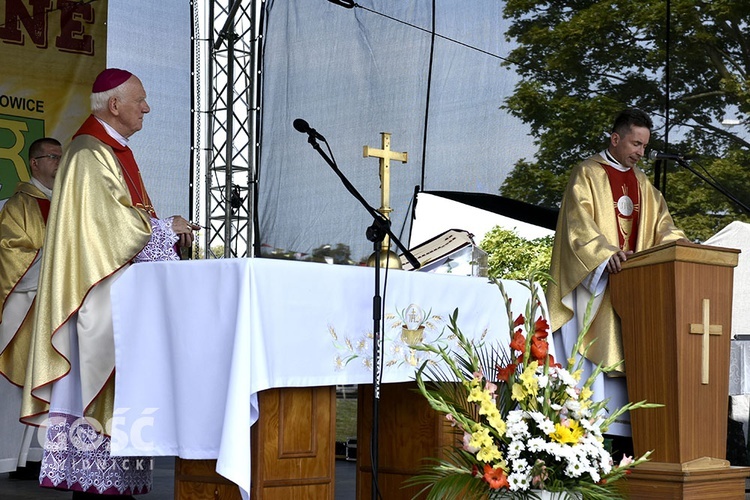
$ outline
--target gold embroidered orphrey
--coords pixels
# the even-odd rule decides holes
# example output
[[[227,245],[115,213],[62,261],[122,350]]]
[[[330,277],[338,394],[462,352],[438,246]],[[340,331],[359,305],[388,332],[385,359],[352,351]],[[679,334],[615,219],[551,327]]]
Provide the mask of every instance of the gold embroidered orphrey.
[[[702,305],[703,309],[702,324],[690,323],[690,334],[702,335],[702,352],[701,383],[706,386],[709,382],[709,341],[710,335],[718,336],[722,335],[722,325],[709,325],[710,299],[703,299]]]
[[[631,217],[634,211],[639,211],[640,209],[639,205],[635,205],[629,195],[627,185],[623,184],[621,187],[623,194],[615,203],[617,209],[623,216],[617,215],[617,219],[620,231],[623,236],[623,246],[622,250],[626,252],[632,250],[630,247],[630,237],[633,225],[633,218]]]
[[[381,184],[381,207],[377,210],[387,219],[391,218],[389,215],[392,210],[390,206],[390,160],[396,160],[406,164],[408,160],[408,153],[391,151],[390,147],[391,143],[391,133],[385,132],[381,132],[382,142],[382,149],[377,149],[366,146],[363,147],[363,158],[374,157],[379,158],[379,169]],[[390,241],[388,235],[386,235],[381,246],[383,253],[386,254],[390,251]]]

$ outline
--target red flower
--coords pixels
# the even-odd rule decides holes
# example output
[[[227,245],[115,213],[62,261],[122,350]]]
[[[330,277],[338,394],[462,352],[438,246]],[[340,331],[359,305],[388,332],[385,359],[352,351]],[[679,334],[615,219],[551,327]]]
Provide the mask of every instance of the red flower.
[[[495,468],[488,464],[484,464],[484,472],[483,479],[489,484],[490,488],[497,490],[503,488],[509,488],[508,478],[503,469],[499,467]]]
[[[524,353],[525,351],[525,346],[526,340],[520,329],[515,332],[513,339],[510,344],[510,347],[515,350]]]
[[[523,315],[521,313],[515,320],[513,326],[515,327],[523,325],[525,323],[525,319]]]
[[[549,355],[549,366],[551,367],[562,368],[562,365],[559,363],[555,362],[554,356],[553,355]]]
[[[531,354],[534,359],[541,362],[548,354],[548,344],[546,340],[537,338],[535,335],[531,340]]]
[[[535,321],[535,332],[534,336],[538,338],[543,339],[547,337],[549,332],[549,325],[547,321],[541,316]]]
[[[511,363],[504,367],[498,367],[497,377],[499,381],[507,382],[512,374],[516,372],[517,366],[515,363]]]

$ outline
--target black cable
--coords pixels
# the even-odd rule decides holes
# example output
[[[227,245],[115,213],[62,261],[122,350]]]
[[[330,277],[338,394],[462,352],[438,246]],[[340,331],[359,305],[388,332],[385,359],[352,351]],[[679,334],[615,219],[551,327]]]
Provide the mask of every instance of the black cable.
[[[436,9],[435,0],[432,3],[431,36],[430,51],[428,69],[426,96],[423,129],[422,162],[421,169],[421,178],[420,183],[424,188],[425,181],[427,145],[428,129],[428,123],[430,111],[430,105],[431,87],[433,71],[434,54],[436,33],[435,29],[436,23]]]
[[[435,26],[434,21],[435,2],[433,1],[433,28],[430,30],[385,14],[355,3],[354,6],[369,12],[418,30],[434,35],[434,36],[492,57],[512,64],[518,64],[509,59],[488,51],[458,40],[442,35],[435,33],[434,26]]]

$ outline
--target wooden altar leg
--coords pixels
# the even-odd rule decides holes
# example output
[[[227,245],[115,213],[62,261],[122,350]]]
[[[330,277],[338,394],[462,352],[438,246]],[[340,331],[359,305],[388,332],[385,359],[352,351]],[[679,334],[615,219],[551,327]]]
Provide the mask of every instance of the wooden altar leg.
[[[442,458],[447,447],[460,445],[461,437],[443,416],[432,409],[427,401],[418,391],[415,383],[382,384],[379,411],[378,487],[381,498],[390,500],[411,499],[422,487],[402,488],[404,480],[418,474],[425,463],[424,458]],[[357,467],[357,499],[366,500],[372,497],[372,466],[370,452],[370,444],[372,424],[372,385],[360,385],[358,398]]]
[[[192,460],[182,459],[178,457],[175,462],[174,487],[174,500],[241,500],[241,495],[238,486],[216,473],[216,460]]]
[[[314,388],[289,388],[264,391],[259,394],[260,417],[252,429],[252,487],[251,496],[253,500],[286,500],[290,499],[333,500],[335,484],[335,436],[336,406],[335,387],[318,387]]]
[[[329,387],[273,389],[259,393],[260,418],[252,428],[252,472],[251,499],[256,500],[333,500],[335,483],[335,387]],[[215,473],[216,460],[187,460],[177,459],[175,474],[175,500],[233,500],[241,498],[238,487]]]

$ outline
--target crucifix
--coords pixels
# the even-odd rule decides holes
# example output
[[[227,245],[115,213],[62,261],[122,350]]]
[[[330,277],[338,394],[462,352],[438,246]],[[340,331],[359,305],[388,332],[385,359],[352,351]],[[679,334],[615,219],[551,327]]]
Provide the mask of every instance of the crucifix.
[[[710,303],[709,299],[703,299],[703,317],[702,315],[703,322],[699,324],[690,323],[690,334],[702,335],[702,356],[701,379],[701,383],[706,386],[709,382],[709,341],[710,335],[719,336],[722,334],[722,325],[709,325],[709,319]]]
[[[392,210],[390,206],[390,161],[393,160],[407,163],[408,159],[408,152],[395,152],[390,149],[391,139],[391,134],[386,132],[381,132],[382,140],[382,149],[376,149],[368,146],[364,146],[363,151],[363,158],[374,157],[379,158],[381,189],[381,206],[377,211],[389,220],[389,215]],[[394,258],[389,257],[390,247],[390,241],[387,234],[382,243],[383,257],[388,259],[384,261],[390,263]],[[400,268],[400,262],[397,257],[395,260]]]

